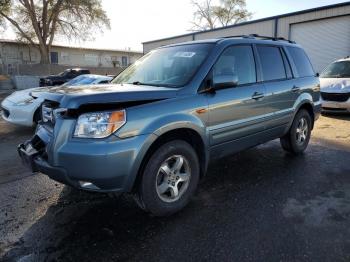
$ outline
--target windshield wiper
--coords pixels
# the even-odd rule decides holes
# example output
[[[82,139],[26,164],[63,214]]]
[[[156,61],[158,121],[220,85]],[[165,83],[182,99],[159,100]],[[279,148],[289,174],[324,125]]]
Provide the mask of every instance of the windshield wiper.
[[[138,85],[145,85],[158,87],[161,85],[149,83],[144,83],[139,81],[135,81],[131,83],[127,83],[129,84]]]
[[[146,84],[139,81],[135,81],[131,83],[134,85],[144,85]]]
[[[148,83],[144,83],[139,81],[135,81],[131,83],[129,83],[127,84],[140,85],[154,86],[157,87],[170,87],[174,88],[178,87],[176,85],[166,84],[162,84]]]

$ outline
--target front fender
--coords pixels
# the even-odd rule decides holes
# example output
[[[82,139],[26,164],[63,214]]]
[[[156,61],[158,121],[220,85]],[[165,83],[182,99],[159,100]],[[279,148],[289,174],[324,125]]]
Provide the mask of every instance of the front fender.
[[[209,156],[208,137],[204,123],[199,118],[195,116],[182,113],[178,113],[160,117],[151,122],[141,130],[140,129],[140,134],[149,134],[147,141],[141,148],[136,158],[133,170],[129,177],[127,184],[127,187],[129,191],[132,189],[138,173],[141,166],[142,161],[146,155],[148,151],[152,145],[159,137],[168,132],[173,131],[177,129],[190,129],[198,133],[202,140],[204,145],[205,151],[205,157],[206,167],[209,160]]]
[[[158,136],[160,136],[165,133],[176,129],[185,128],[191,129],[197,132],[202,138],[203,142],[207,139],[207,135],[205,126],[201,119],[192,115],[182,113],[174,114],[167,116],[163,116],[160,118],[154,119],[156,120],[152,122],[142,130],[146,133],[153,133]]]

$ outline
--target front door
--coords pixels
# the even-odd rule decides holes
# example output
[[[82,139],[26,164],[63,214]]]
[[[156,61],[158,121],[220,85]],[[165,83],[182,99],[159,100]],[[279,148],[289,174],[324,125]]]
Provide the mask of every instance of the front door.
[[[210,144],[213,150],[211,151],[217,156],[221,156],[250,146],[250,143],[256,144],[256,140],[250,138],[258,133],[264,130],[264,114],[266,113],[264,97],[265,93],[265,88],[263,84],[257,82],[257,76],[253,49],[251,45],[237,45],[226,48],[214,66],[211,73],[213,81],[218,77],[232,75],[232,79],[237,79],[237,85],[226,89],[217,90],[212,94],[208,94],[209,112],[209,126]],[[234,146],[234,141],[242,141],[244,137],[248,143],[244,142],[238,146]]]

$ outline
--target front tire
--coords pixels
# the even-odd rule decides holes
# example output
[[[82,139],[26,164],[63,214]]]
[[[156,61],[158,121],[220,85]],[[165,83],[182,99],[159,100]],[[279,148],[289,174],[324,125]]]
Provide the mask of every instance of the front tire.
[[[281,145],[284,150],[293,154],[297,155],[303,153],[306,149],[308,145],[311,136],[312,120],[310,115],[307,110],[301,109],[296,115],[290,128],[287,134],[280,139]]]
[[[41,108],[39,107],[35,112],[33,117],[33,121],[35,127],[41,119]]]
[[[140,207],[156,216],[167,216],[177,212],[186,206],[195,192],[199,179],[200,169],[198,157],[193,147],[186,142],[181,140],[175,140],[166,143],[159,147],[151,156],[143,171],[137,195],[137,201]]]

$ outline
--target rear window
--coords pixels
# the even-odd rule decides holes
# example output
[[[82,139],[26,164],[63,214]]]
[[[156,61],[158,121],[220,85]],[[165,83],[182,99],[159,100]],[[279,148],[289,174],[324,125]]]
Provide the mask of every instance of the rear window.
[[[312,66],[306,54],[303,49],[295,47],[287,47],[287,49],[291,56],[294,62],[298,76],[301,77],[314,76],[315,74]]]
[[[282,79],[286,79],[286,74],[283,61],[280,50],[278,47],[270,46],[257,46],[257,48],[259,55],[261,63],[263,76],[263,80],[266,81]]]

